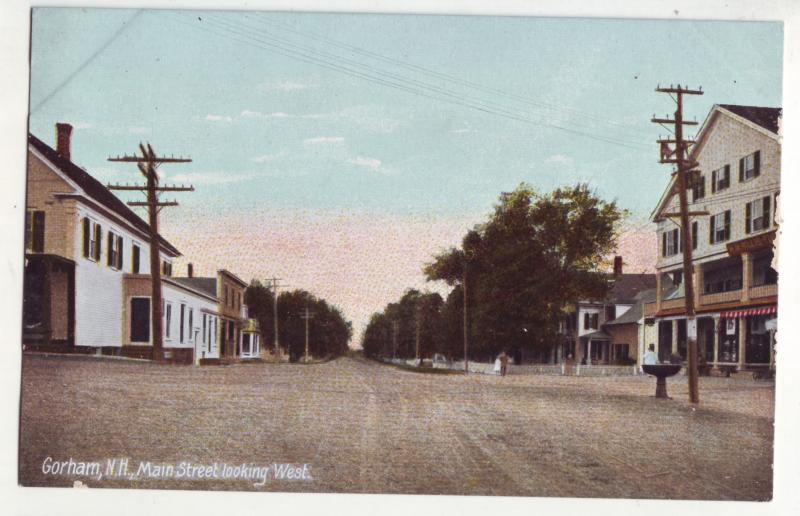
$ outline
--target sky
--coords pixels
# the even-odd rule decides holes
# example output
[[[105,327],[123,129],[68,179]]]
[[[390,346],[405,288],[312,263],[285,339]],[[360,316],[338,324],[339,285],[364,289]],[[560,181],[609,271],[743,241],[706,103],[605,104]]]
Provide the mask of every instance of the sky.
[[[184,253],[178,272],[190,261],[201,276],[225,267],[247,280],[278,275],[291,288],[304,288],[340,307],[354,324],[356,344],[370,314],[399,298],[407,287],[443,289],[425,281],[420,269],[437,252],[458,243],[467,229],[487,218],[499,194],[526,181],[542,191],[585,181],[600,195],[632,213],[619,246],[629,272],[651,271],[655,262],[656,237],[646,221],[667,183],[670,170],[659,163],[655,139],[668,133],[648,119],[673,113],[673,100],[653,89],[673,83],[701,86],[706,94],[686,99],[685,115],[701,122],[715,103],[781,106],[783,28],[780,23],[673,21],[467,16],[332,14],[36,8],[32,17],[30,131],[53,146],[55,122],[73,124],[72,159],[103,182],[138,182],[135,167],[106,161],[108,156],[134,152],[139,142],[150,142],[158,153],[191,156],[191,164],[163,165],[162,182],[193,184],[197,191],[173,195],[182,205],[162,211],[161,232]]]

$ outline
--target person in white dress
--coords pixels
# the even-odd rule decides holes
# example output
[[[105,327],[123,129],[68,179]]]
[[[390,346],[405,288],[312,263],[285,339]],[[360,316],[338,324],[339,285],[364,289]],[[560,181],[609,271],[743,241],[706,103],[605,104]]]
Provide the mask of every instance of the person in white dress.
[[[495,375],[500,375],[501,373],[501,361],[500,356],[499,356],[495,359],[493,371]]]

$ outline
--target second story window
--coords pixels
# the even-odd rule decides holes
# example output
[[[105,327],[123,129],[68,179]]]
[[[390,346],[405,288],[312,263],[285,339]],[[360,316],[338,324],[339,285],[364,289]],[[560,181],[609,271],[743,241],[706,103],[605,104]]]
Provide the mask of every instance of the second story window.
[[[102,229],[101,225],[91,220],[87,217],[83,217],[83,256],[94,261],[99,262],[101,257],[102,241]]]
[[[32,252],[44,252],[45,211],[36,210],[29,210],[26,212],[25,229],[25,249]]]
[[[722,190],[727,189],[730,185],[730,165],[726,165],[719,169],[712,171],[712,194]]]
[[[739,160],[739,181],[741,182],[749,180],[759,176],[760,174],[760,151],[757,151]]]
[[[584,329],[598,329],[599,325],[599,313],[592,313],[584,312]]]
[[[162,274],[166,276],[172,276],[172,265],[170,262],[166,261],[162,261]]]
[[[121,236],[109,231],[108,236],[107,265],[117,270],[121,270],[123,266],[123,240]]]
[[[693,182],[691,186],[692,192],[692,201],[694,202],[705,197],[705,177],[702,175],[697,175]]]
[[[749,233],[766,229],[770,227],[771,196],[766,196],[746,204],[745,217],[745,232]]]
[[[710,233],[709,237],[710,244],[714,244],[726,241],[730,238],[730,210],[726,210],[726,211],[710,217]]]
[[[680,252],[681,252],[680,235],[679,229],[674,229],[663,233],[662,234],[662,256],[667,257],[672,256]]]
[[[133,243],[132,248],[132,267],[131,272],[134,274],[139,274],[140,270],[140,255],[141,251],[139,245]]]

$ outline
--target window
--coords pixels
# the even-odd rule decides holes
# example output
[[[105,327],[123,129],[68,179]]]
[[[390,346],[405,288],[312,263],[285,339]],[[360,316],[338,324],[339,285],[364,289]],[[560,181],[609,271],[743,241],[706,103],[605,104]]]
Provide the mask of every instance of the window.
[[[725,189],[730,186],[730,165],[726,165],[719,169],[712,171],[712,193],[714,193]]]
[[[44,252],[45,211],[29,210],[26,212],[25,231],[25,249],[32,252]]]
[[[768,252],[755,256],[753,260],[753,277],[752,282],[753,286],[770,285],[777,284],[778,278],[777,271],[772,268],[773,252],[769,251]]]
[[[162,274],[166,276],[172,276],[172,264],[165,260],[163,261],[162,262]]]
[[[705,177],[699,173],[693,181],[692,187],[692,201],[694,202],[705,197]]]
[[[205,343],[207,342],[207,333],[206,335],[207,327],[207,315],[203,313],[202,324],[202,333],[203,337],[202,338],[202,342]]]
[[[770,227],[771,196],[766,196],[761,199],[756,200],[746,204],[745,219],[745,232],[749,233],[766,229]]]
[[[132,244],[132,273],[137,274],[140,272],[140,247],[136,244]]]
[[[101,257],[102,241],[102,226],[86,217],[83,220],[83,256],[94,261],[99,262]]]
[[[189,333],[188,337],[190,342],[194,340],[193,337],[193,309],[189,307],[188,318],[188,325]]]
[[[186,305],[182,303],[180,305],[180,316],[179,323],[180,321],[179,338],[179,342],[183,344],[185,337],[185,313]]]
[[[698,233],[699,235],[698,227],[698,223],[697,221],[693,221],[691,227],[692,249],[696,251],[698,244]]]
[[[704,285],[706,294],[735,291],[742,289],[742,263],[732,265],[708,271],[704,273]]]
[[[584,312],[584,329],[598,329],[599,323],[599,313],[594,313]]]
[[[149,342],[150,338],[150,298],[131,298],[131,317],[130,338],[131,342]]]
[[[171,323],[172,307],[171,303],[165,303],[165,334],[166,338],[170,338],[171,332]]]
[[[662,256],[666,257],[674,255],[681,251],[680,236],[680,232],[678,228],[662,233]]]
[[[739,164],[739,181],[741,182],[750,180],[760,175],[760,150],[753,153],[740,159]]]
[[[118,270],[121,270],[123,266],[123,240],[121,236],[117,235],[111,231],[108,231],[108,236],[107,265]]]
[[[713,244],[726,241],[730,238],[730,209],[724,212],[710,217],[710,243]]]

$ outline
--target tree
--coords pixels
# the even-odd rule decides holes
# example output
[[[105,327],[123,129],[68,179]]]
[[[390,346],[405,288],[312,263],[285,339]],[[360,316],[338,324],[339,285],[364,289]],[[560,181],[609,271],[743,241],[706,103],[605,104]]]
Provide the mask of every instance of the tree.
[[[609,286],[606,275],[602,271],[606,264],[605,259],[616,246],[616,228],[623,215],[614,202],[606,202],[599,198],[584,184],[557,189],[548,194],[541,194],[528,185],[522,183],[516,190],[501,195],[492,215],[486,223],[476,227],[465,236],[461,249],[451,249],[437,256],[423,270],[430,281],[444,281],[451,285],[462,285],[466,270],[467,284],[467,303],[470,315],[470,357],[488,358],[503,350],[515,353],[545,351],[554,344],[559,321],[563,319],[565,306],[578,299],[605,299]],[[452,305],[446,309],[452,319]]]
[[[281,293],[278,298],[278,318],[281,344],[288,352],[290,359],[296,360],[305,353],[305,321],[301,316],[306,308],[315,315],[309,324],[309,353],[315,357],[339,357],[348,351],[348,344],[352,336],[352,324],[345,319],[340,309],[304,290],[295,290]],[[262,338],[270,344],[274,341],[274,320],[273,311],[274,295],[271,289],[261,285],[258,281],[254,280],[245,292],[245,297],[251,317],[258,319],[262,332]]]

